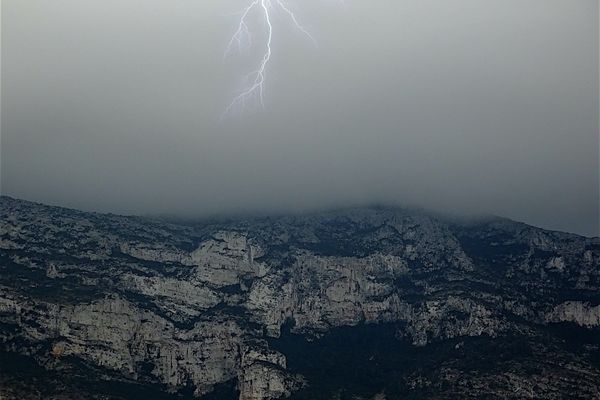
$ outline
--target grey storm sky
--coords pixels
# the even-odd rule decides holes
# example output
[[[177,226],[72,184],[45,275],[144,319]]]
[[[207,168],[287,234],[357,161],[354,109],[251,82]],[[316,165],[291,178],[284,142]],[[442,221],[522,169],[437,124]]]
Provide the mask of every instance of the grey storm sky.
[[[219,117],[233,96],[242,88],[242,76],[256,67],[261,55],[258,46],[224,60],[224,48],[236,26],[236,13],[249,2],[238,0],[2,0],[2,107],[1,162],[2,194],[81,209],[125,213],[166,213],[193,216],[246,211],[281,212],[376,202],[418,206],[457,213],[490,213],[553,229],[598,236],[599,169],[598,156],[598,2],[594,0],[332,0],[289,0],[288,4],[319,42],[316,48],[278,14],[274,16],[273,56],[266,85],[265,110],[219,121]],[[255,42],[259,46],[263,26],[257,19]]]

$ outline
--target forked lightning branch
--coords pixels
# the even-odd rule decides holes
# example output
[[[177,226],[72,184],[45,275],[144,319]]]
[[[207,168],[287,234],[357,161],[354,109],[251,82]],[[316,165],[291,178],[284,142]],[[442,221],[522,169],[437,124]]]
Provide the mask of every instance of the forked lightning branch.
[[[276,28],[275,16],[281,14],[297,29],[309,38],[312,42],[316,43],[313,37],[299,22],[296,16],[289,6],[282,0],[253,0],[246,8],[242,10],[237,28],[226,48],[225,55],[231,54],[235,49],[239,50],[252,44],[254,36],[261,36],[265,39],[260,45],[262,52],[257,64],[257,68],[247,75],[247,85],[233,99],[223,113],[223,117],[243,112],[249,106],[258,106],[264,109],[264,103],[265,86],[269,64],[273,55],[272,43]],[[260,35],[259,29],[267,30]]]

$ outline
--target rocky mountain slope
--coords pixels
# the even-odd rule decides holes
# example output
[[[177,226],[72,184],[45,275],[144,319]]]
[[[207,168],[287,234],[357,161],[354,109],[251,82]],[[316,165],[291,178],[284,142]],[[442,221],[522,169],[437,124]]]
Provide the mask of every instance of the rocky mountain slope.
[[[600,240],[547,231],[499,218],[467,222],[448,219],[418,211],[388,208],[362,208],[287,217],[246,219],[183,225],[148,219],[82,212],[0,197],[0,399],[155,399],[190,398],[255,400],[284,398],[309,399],[501,398],[600,399]]]

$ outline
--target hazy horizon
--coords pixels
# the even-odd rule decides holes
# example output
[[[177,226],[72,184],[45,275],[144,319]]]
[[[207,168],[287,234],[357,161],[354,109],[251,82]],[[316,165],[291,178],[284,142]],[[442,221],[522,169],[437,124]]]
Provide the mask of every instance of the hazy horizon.
[[[3,0],[2,5],[2,49],[1,194],[80,210],[132,215],[164,214],[200,217],[246,213],[279,214],[377,203],[419,208],[453,214],[495,215],[550,229],[598,237],[600,230],[599,198],[598,1],[510,0],[440,2],[433,0],[347,0],[344,4],[331,0],[291,1],[287,2],[319,44],[315,46],[277,14],[272,60],[265,88],[265,108],[220,120],[224,108],[243,87],[241,76],[255,68],[262,49],[255,47],[223,59],[224,50],[238,22],[235,14],[248,3],[242,0],[209,0],[205,1],[115,0]],[[262,24],[256,19],[258,47]]]
[[[309,209],[298,209],[294,210],[288,209],[263,211],[251,210],[238,210],[209,214],[192,215],[172,213],[148,213],[144,214],[126,213],[116,213],[108,211],[102,211],[69,207],[59,204],[44,203],[37,201],[14,197],[3,194],[0,197],[9,198],[13,200],[35,203],[45,206],[62,208],[79,212],[85,212],[124,217],[138,217],[143,219],[160,220],[168,223],[185,225],[252,219],[311,216],[320,214],[349,212],[358,210],[379,209],[391,210],[395,209],[418,214],[432,216],[444,220],[465,223],[484,221],[498,218],[511,221],[518,224],[522,223],[535,228],[539,228],[551,231],[573,234],[590,238],[598,238],[598,235],[587,235],[574,232],[546,228],[519,220],[500,215],[482,213],[478,214],[473,214],[431,209],[416,205],[384,203],[369,203],[349,204],[341,206],[322,207]]]

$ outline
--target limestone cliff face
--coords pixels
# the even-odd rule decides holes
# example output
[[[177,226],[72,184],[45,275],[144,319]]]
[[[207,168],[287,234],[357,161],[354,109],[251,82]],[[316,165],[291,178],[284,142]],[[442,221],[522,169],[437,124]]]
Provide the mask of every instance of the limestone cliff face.
[[[548,313],[547,318],[548,322],[573,322],[579,325],[591,328],[600,326],[600,305],[592,306],[588,303],[576,301],[567,301],[554,307],[552,311]]]
[[[545,231],[498,218],[469,224],[399,209],[356,209],[297,217],[268,218],[183,226],[145,219],[86,213],[34,204],[3,197],[0,204],[0,342],[2,350],[30,356],[52,371],[76,359],[106,378],[160,386],[166,392],[192,391],[195,396],[208,395],[230,381],[242,400],[276,399],[288,396],[310,384],[302,375],[288,368],[285,354],[270,345],[285,332],[315,341],[339,327],[390,324],[396,326],[396,336],[419,348],[447,340],[524,334],[565,321],[600,334],[600,241],[571,235]]]

